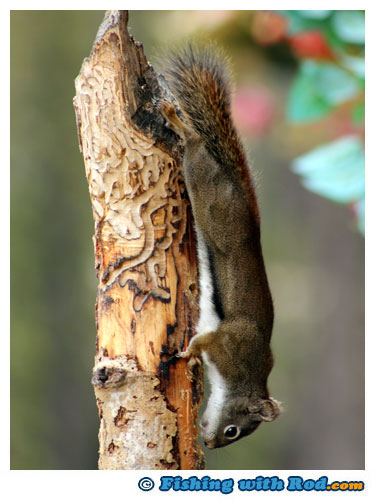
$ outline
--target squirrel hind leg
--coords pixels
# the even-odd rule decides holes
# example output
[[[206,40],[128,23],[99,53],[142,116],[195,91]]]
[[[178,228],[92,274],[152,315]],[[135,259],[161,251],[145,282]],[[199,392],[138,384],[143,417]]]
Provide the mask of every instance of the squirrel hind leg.
[[[182,121],[177,115],[175,108],[172,104],[166,101],[162,101],[160,104],[160,109],[162,114],[167,121],[166,126],[172,130],[183,139],[185,140],[189,138],[194,134],[193,130],[184,123]]]

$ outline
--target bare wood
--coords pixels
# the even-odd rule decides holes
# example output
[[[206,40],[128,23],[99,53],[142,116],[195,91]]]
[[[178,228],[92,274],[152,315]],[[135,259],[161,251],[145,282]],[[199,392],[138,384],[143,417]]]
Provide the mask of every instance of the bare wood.
[[[195,423],[202,394],[202,374],[200,369],[194,378],[187,376],[186,360],[168,364],[172,354],[187,346],[197,314],[196,297],[197,293],[196,262],[189,205],[180,170],[181,152],[175,136],[164,125],[156,103],[169,92],[146,61],[141,44],[134,42],[127,32],[127,13],[123,11],[108,11],[100,28],[89,58],[85,59],[76,82],[76,95],[74,99],[81,150],[84,159],[95,223],[94,243],[97,274],[99,281],[96,308],[97,330],[97,349],[93,377],[100,419],[99,443],[99,469],[204,469],[203,454],[196,442],[197,430]]]

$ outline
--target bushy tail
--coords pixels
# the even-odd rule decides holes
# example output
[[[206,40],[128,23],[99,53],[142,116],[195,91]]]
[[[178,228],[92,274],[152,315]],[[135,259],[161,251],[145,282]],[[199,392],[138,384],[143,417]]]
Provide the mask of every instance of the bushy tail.
[[[190,44],[182,50],[169,55],[169,61],[166,70],[166,75],[172,91],[185,115],[189,120],[192,127],[203,140],[209,153],[213,156],[216,162],[232,167],[243,170],[246,165],[246,160],[244,152],[231,118],[230,105],[231,93],[230,72],[226,58],[219,50],[210,48],[203,48]]]

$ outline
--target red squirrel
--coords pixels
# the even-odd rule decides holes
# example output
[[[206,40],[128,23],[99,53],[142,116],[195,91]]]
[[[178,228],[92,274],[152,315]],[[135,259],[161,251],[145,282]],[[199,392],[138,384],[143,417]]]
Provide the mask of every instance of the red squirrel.
[[[188,45],[185,49],[170,55],[166,74],[168,82],[181,111],[181,118],[177,115],[174,105],[163,101],[160,109],[167,122],[167,126],[184,140],[183,174],[191,202],[197,239],[200,294],[199,303],[200,313],[197,332],[180,356],[186,358],[202,357],[207,367],[211,390],[207,406],[200,423],[203,440],[208,448],[222,447],[250,434],[263,422],[273,421],[280,413],[279,403],[268,395],[267,380],[273,364],[270,342],[274,317],[273,305],[262,254],[259,211],[252,178],[243,148],[232,120],[230,107],[231,91],[229,72],[225,57],[215,50]]]

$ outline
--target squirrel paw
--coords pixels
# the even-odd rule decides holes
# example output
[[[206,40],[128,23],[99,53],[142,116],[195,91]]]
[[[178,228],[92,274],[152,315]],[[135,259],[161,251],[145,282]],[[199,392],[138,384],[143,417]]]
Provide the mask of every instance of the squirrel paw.
[[[180,123],[182,123],[177,116],[176,111],[173,105],[170,103],[166,101],[161,101],[160,104],[160,110],[162,114],[166,120],[166,127],[169,128],[178,134],[180,131],[180,126],[179,128]]]
[[[162,114],[166,120],[166,126],[176,133],[178,135],[185,140],[186,138],[190,137],[195,134],[192,129],[191,129],[177,116],[175,107],[170,103],[166,101],[160,101],[160,110]]]
[[[195,357],[190,357],[190,358],[187,364],[187,376],[188,378],[191,382],[196,379],[202,367],[202,361],[200,357],[199,357],[193,356]]]
[[[166,101],[161,101],[160,104],[160,109],[164,117],[168,120],[172,119],[174,118],[176,114],[174,106],[170,103]]]

